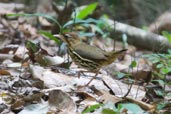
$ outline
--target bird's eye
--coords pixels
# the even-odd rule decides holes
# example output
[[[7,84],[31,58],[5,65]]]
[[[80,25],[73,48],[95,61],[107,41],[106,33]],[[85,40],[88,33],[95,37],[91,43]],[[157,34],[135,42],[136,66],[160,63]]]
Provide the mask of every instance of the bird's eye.
[[[67,34],[64,34],[64,37],[69,38],[71,38],[71,35]]]

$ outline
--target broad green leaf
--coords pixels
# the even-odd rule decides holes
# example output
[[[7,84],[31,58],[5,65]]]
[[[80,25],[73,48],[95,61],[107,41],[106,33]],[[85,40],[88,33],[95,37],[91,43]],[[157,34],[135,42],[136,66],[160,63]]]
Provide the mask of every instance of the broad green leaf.
[[[160,61],[160,59],[156,58],[153,58],[155,59],[150,61],[154,64],[155,63],[161,62]]]
[[[157,82],[162,86],[164,86],[165,82],[162,80],[152,80],[152,82]]]
[[[163,75],[164,74],[169,74],[167,73],[171,72],[171,68],[165,68],[165,67],[161,69]]]
[[[129,66],[132,68],[136,67],[137,66],[137,62],[136,61],[132,61],[131,65]]]
[[[171,54],[171,49],[168,49],[168,53]]]
[[[102,114],[121,114],[118,112],[116,112],[111,109],[103,109],[102,112]]]
[[[170,33],[166,31],[162,31],[162,35],[168,39],[166,40],[170,41],[168,42],[171,43],[171,34]]]
[[[79,19],[84,19],[85,18],[95,10],[98,4],[97,2],[95,3],[93,3],[89,5],[79,12],[77,16],[75,17]]]
[[[159,90],[154,89],[154,91],[156,94],[157,95],[162,97],[166,95],[165,94],[164,90],[157,89]]]
[[[101,22],[101,20],[91,19],[93,18],[89,18],[85,20],[77,19],[75,21],[73,20],[69,21],[63,25],[63,29],[64,28],[71,25],[75,24],[79,24],[83,23],[86,24],[91,23],[95,23],[96,24]]]
[[[39,31],[39,33],[52,40],[53,40],[58,44],[60,44],[60,40],[55,37],[50,33],[46,31]]]
[[[163,109],[167,104],[168,103],[161,103],[157,104],[157,107],[155,107],[159,110]]]
[[[125,77],[126,74],[121,72],[117,73],[117,78],[121,79],[121,78]]]
[[[159,64],[157,64],[156,68],[161,68],[165,66],[161,63]]]
[[[82,114],[90,113],[90,112],[94,111],[102,106],[102,104],[97,104],[93,105],[89,107],[82,112]]]
[[[96,35],[93,33],[88,33],[90,32],[87,33],[81,32],[80,31],[79,36],[83,36],[92,37]]]
[[[53,17],[46,14],[38,13],[31,14],[25,13],[19,13],[17,14],[5,14],[8,16],[15,17],[13,16],[17,17],[22,16],[29,17],[33,17],[34,16],[38,17],[38,16],[46,18],[54,22],[61,28],[61,26],[59,22],[54,18]],[[61,29],[60,28],[60,30],[61,30]]]
[[[102,36],[104,33],[102,30],[102,29],[95,25],[93,25],[90,27],[94,30],[92,31],[95,31],[101,34]]]
[[[26,48],[31,49],[34,53],[38,51],[39,49],[38,44],[32,42],[28,40],[26,43]]]
[[[121,103],[117,105],[121,105],[119,106],[120,108],[120,112],[122,112],[122,110],[126,109],[132,114],[148,114],[148,113],[144,111],[141,107],[136,104],[132,103]]]

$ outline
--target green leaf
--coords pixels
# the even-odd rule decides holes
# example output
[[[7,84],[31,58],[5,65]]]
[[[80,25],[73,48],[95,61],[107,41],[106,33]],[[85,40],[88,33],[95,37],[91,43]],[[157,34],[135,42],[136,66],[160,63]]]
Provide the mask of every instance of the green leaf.
[[[137,62],[136,61],[132,61],[131,65],[129,66],[132,68],[136,67],[137,66]]]
[[[54,18],[53,17],[46,14],[38,13],[31,14],[23,13],[19,13],[17,14],[6,14],[7,16],[12,17],[19,17],[20,16],[31,17],[35,16],[38,17],[38,16],[46,18],[56,23],[60,28],[61,31],[61,26],[59,22]]]
[[[32,42],[28,40],[26,43],[26,48],[32,50],[33,52],[34,53],[38,51],[39,49],[38,44]]]
[[[156,108],[159,110],[161,110],[168,104],[164,103],[160,103],[156,105],[158,106]]]
[[[97,109],[101,106],[103,105],[101,104],[96,104],[94,105],[93,105],[89,107],[82,112],[82,114],[85,114],[93,111]]]
[[[121,78],[125,77],[126,74],[121,72],[117,73],[117,78],[121,79]]]
[[[168,42],[171,43],[171,34],[166,31],[162,31],[162,35],[168,39],[166,40],[170,41]]]
[[[168,53],[171,54],[171,49],[168,49]]]
[[[76,18],[83,19],[85,18],[95,10],[98,4],[96,1],[95,3],[93,3],[89,5],[79,12],[77,16],[76,17]]]
[[[164,86],[165,82],[162,80],[152,80],[152,82],[156,82],[160,84],[162,86]]]
[[[121,114],[118,112],[116,112],[111,109],[103,109],[102,112],[102,114]]]
[[[170,68],[163,68],[161,69],[162,73],[163,74],[168,74],[171,70]]]
[[[157,64],[156,68],[161,68],[165,66],[161,63],[159,64]]]
[[[125,109],[126,109],[132,114],[149,114],[145,112],[141,107],[136,104],[132,103],[121,103],[117,105],[121,105],[119,106],[120,108],[119,112],[120,111],[121,112]]]
[[[63,25],[63,29],[64,28],[71,25],[75,24],[79,24],[83,23],[86,24],[91,23],[95,23],[96,24],[101,22],[101,20],[91,19],[93,18],[89,18],[85,20],[77,19],[75,21],[73,20],[69,21]]]
[[[150,61],[154,64],[155,63],[161,62],[160,61],[160,59],[158,58],[153,58],[153,60]],[[151,59],[152,59],[152,58],[151,58]]]
[[[39,31],[39,33],[52,40],[53,40],[58,44],[60,44],[60,40],[55,37],[50,33],[46,31]]]
[[[79,36],[83,36],[92,37],[96,35],[93,33],[88,33],[90,32],[87,33],[81,32],[80,31]]]
[[[93,31],[95,31],[96,33],[96,31],[102,35],[105,34],[102,30],[102,29],[95,25],[90,26],[92,27]]]
[[[154,88],[154,92],[157,93],[155,94],[162,97],[166,95],[165,94],[164,90],[155,90]]]

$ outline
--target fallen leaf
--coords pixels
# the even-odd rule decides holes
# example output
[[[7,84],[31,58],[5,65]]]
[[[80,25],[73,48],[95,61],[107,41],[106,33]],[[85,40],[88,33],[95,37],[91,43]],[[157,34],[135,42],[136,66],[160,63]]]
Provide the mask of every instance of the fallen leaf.
[[[49,101],[48,99],[49,104],[53,110],[53,108],[56,109],[60,109],[63,113],[64,111],[67,112],[76,112],[76,105],[74,101],[72,99],[69,94],[66,93],[61,90],[52,90],[54,91],[50,91],[49,96]]]
[[[9,74],[11,73],[6,70],[0,69],[0,75],[11,75]]]

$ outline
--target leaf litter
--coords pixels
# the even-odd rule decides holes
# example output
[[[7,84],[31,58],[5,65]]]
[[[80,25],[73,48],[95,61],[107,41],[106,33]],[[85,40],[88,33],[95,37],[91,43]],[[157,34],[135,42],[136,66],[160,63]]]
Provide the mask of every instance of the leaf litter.
[[[131,89],[126,98],[123,97],[129,91],[131,83],[126,84],[112,77],[108,76],[108,74],[99,74],[96,79],[93,80],[89,87],[82,88],[91,78],[95,74],[91,73],[86,73],[78,78],[78,72],[80,69],[72,62],[70,69],[63,68],[62,71],[59,67],[67,63],[66,60],[66,56],[62,57],[58,55],[53,51],[57,51],[58,49],[55,43],[47,39],[43,36],[38,33],[37,28],[33,27],[31,24],[27,23],[24,17],[18,17],[18,20],[7,20],[4,18],[0,18],[0,37],[3,37],[0,41],[0,63],[1,61],[0,70],[0,112],[3,114],[9,113],[30,114],[54,113],[63,114],[79,114],[87,109],[87,108],[97,104],[107,104],[113,103],[109,107],[113,106],[118,103],[128,100],[127,97],[132,98],[136,101],[142,100],[145,96],[146,92],[144,87],[137,85],[133,85]],[[144,103],[140,103],[134,102],[141,106],[144,106],[147,111],[154,109],[151,105]],[[32,44],[34,45],[28,44],[32,47],[25,46],[26,40],[39,43]],[[98,40],[93,42],[101,47],[104,47]],[[118,67],[124,64],[114,63],[112,67],[117,65]],[[125,65],[127,66],[121,67],[121,69],[127,69],[129,65]],[[96,113],[100,112],[104,109],[98,108]],[[105,47],[106,50],[111,50],[111,47]],[[130,59],[126,60],[130,62]],[[50,26],[49,22],[47,25]],[[53,69],[55,66],[56,70]],[[43,23],[45,23],[43,19]],[[153,108],[146,108],[151,107]]]

